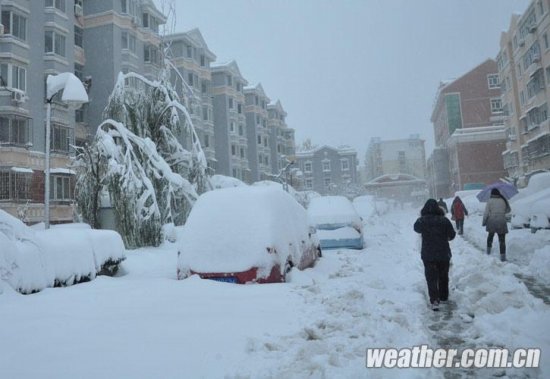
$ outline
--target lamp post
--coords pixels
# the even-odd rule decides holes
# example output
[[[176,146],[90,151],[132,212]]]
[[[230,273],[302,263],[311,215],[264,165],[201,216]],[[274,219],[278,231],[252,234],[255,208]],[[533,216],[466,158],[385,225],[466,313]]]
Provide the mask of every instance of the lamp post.
[[[76,108],[80,107],[83,104],[88,102],[88,97],[83,83],[72,73],[67,72],[56,75],[48,75],[46,82],[46,125],[45,158],[45,175],[44,208],[45,228],[49,230],[50,224],[50,147],[51,125],[51,103],[54,97],[59,91],[63,91],[61,101]]]

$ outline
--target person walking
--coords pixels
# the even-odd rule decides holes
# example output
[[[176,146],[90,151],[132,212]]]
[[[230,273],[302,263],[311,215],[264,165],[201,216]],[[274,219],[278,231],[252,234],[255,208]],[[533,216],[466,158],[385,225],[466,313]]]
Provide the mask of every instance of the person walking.
[[[448,208],[446,203],[441,197],[438,202],[438,205],[443,209],[445,214],[448,213]]]
[[[450,261],[452,255],[450,250],[449,241],[454,239],[456,234],[454,229],[451,223],[442,210],[435,199],[429,199],[425,204],[421,211],[421,215],[414,224],[414,230],[422,236],[421,258],[423,262],[431,307],[435,311],[439,310],[439,305],[441,301],[447,301],[449,296],[448,281],[448,277]]]
[[[488,233],[487,242],[487,254],[491,254],[492,244],[495,233],[498,235],[500,251],[500,258],[502,262],[506,261],[506,246],[505,237],[508,232],[506,216],[507,213],[511,212],[510,206],[506,198],[502,195],[498,189],[493,188],[489,199],[486,205],[483,217],[482,226],[485,226]]]
[[[464,204],[458,195],[456,196],[452,203],[451,208],[451,212],[452,218],[456,224],[456,229],[459,235],[463,235],[464,223],[465,216],[467,216],[468,212]]]

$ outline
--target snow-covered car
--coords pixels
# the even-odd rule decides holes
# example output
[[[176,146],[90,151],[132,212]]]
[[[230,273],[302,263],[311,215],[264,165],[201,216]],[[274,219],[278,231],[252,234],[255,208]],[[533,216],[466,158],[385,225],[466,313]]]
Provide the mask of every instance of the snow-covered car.
[[[119,264],[124,258],[124,245],[119,234],[109,230],[92,230],[89,226],[82,224],[74,224],[54,226],[47,230],[37,230],[27,226],[14,217],[0,210],[0,280],[5,280],[16,290],[22,293],[33,293],[48,287],[66,286],[94,279],[98,275],[111,275],[116,273]]]
[[[363,249],[364,244],[362,224],[362,221],[352,204],[346,197],[340,196],[323,196],[311,200],[308,209],[308,216],[309,224],[317,229],[317,234],[320,241],[321,249],[342,248]]]
[[[520,190],[518,194],[512,198],[510,203],[512,210],[511,226],[514,228],[531,228],[539,229],[545,226],[543,214],[550,218],[550,211],[547,199],[550,199],[550,173],[540,173],[532,176],[526,188]],[[534,225],[531,227],[531,220],[533,215],[537,215]]]
[[[221,189],[205,193],[199,197],[192,210],[180,237],[177,273],[178,280],[197,273],[201,278],[242,284],[250,283],[286,282],[286,275],[293,266],[302,269],[313,266],[321,252],[317,238],[308,226],[306,210],[285,191],[269,186],[252,186]]]
[[[366,195],[362,195],[364,196],[359,196],[353,199],[353,205],[359,215],[363,220],[367,220],[371,218],[376,213],[376,209],[375,198],[372,196]]]

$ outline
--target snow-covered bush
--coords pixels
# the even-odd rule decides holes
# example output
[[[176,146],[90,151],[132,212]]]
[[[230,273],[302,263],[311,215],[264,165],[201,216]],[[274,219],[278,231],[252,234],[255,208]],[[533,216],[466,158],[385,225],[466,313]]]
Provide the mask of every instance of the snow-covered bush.
[[[80,211],[85,221],[90,222],[94,227],[98,227],[99,194],[101,190],[107,188],[115,211],[117,226],[127,247],[135,247],[160,244],[162,239],[162,225],[170,223],[182,225],[198,195],[208,189],[209,183],[206,173],[206,160],[187,110],[179,101],[179,97],[163,75],[159,81],[151,81],[134,73],[121,73],[104,112],[105,121],[99,126],[93,144],[80,151],[77,159],[78,179],[76,196]],[[175,136],[183,133],[190,139],[191,151],[184,149]]]

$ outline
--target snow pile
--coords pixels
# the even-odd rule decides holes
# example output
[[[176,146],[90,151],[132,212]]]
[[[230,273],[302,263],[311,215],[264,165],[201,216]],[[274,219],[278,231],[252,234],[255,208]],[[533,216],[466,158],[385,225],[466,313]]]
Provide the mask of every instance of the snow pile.
[[[275,263],[280,264],[282,270],[288,256],[293,256],[293,262],[300,262],[300,248],[304,241],[309,241],[306,211],[288,193],[272,188],[246,186],[211,191],[201,195],[192,210],[181,236],[179,245],[181,253],[177,267],[185,272],[188,268],[198,272],[242,272],[254,267],[265,268],[268,272]],[[267,248],[275,249],[278,254],[268,254]]]
[[[236,178],[231,177],[222,175],[214,175],[209,178],[212,188],[216,189],[229,188],[234,187],[247,186],[247,184]]]
[[[346,198],[342,196],[323,196],[311,200],[308,210],[308,218],[310,225],[315,226],[320,229],[326,228],[331,229],[350,225],[360,227],[361,221],[351,202]]]
[[[63,285],[69,285],[83,281],[93,279],[106,263],[118,263],[124,259],[124,247],[120,235],[114,231],[100,230],[93,230],[84,224],[55,226],[48,230],[34,230],[3,211],[0,211],[0,278],[8,283],[16,290],[23,293],[31,293],[49,287]]]
[[[353,205],[359,215],[364,220],[368,220],[373,217],[376,212],[375,197],[368,195],[359,196],[353,199]]]
[[[532,275],[538,280],[545,284],[546,286],[550,286],[550,245],[535,250],[529,264],[529,270]]]

